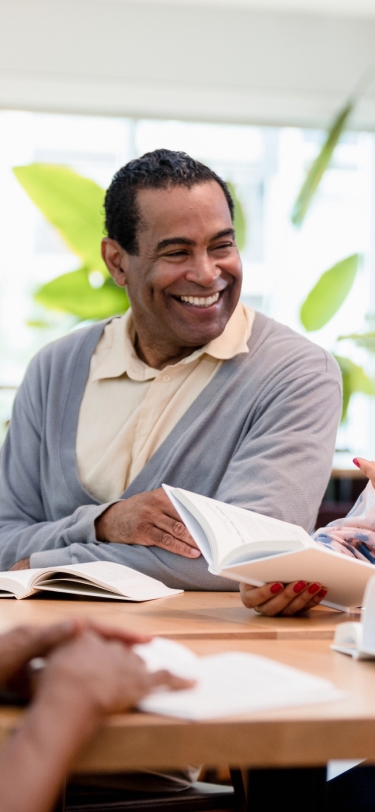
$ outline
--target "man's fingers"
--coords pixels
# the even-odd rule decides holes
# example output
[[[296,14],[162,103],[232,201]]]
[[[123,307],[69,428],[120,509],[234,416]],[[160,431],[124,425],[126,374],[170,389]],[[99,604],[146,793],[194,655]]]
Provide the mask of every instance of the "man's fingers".
[[[128,646],[139,644],[149,643],[152,639],[152,635],[143,635],[135,633],[129,630],[125,630],[121,628],[102,625],[91,620],[89,620],[87,624],[90,629],[91,629],[102,638],[108,640],[115,640],[119,642],[122,642]]]
[[[200,556],[200,551],[195,547],[193,547],[183,541],[177,539],[169,533],[153,525],[149,525],[147,529],[146,538],[147,539],[146,544],[150,546],[154,545],[167,550],[175,554],[190,558],[196,558]]]
[[[355,463],[364,475],[371,480],[373,487],[375,487],[375,461],[369,461],[363,458],[359,458],[355,458]]]
[[[175,519],[169,516],[161,514],[157,521],[158,527],[168,533],[173,537],[184,542],[189,545],[197,549],[196,543],[185,526],[181,521],[179,517]]]
[[[182,678],[164,669],[162,669],[152,674],[152,687],[165,686],[173,690],[184,690],[189,689],[195,686],[196,682],[195,680]]]
[[[159,489],[153,492],[158,495],[161,502],[161,510],[160,515],[157,520],[157,525],[162,529],[166,531],[171,535],[185,542],[194,547],[198,547],[184,524],[181,520],[181,518],[170,500],[165,493],[163,489]]]
[[[36,657],[42,657],[49,653],[54,647],[63,643],[79,632],[80,624],[73,620],[69,620],[62,623],[47,627],[29,626],[21,626],[10,631],[2,637],[2,654],[0,664],[0,679],[5,681],[9,679],[32,659]]]
[[[27,643],[25,638],[25,652],[29,652],[29,656],[43,656],[56,646],[61,644],[78,634],[81,628],[81,623],[73,619],[69,619],[60,623],[45,627],[30,627]]]

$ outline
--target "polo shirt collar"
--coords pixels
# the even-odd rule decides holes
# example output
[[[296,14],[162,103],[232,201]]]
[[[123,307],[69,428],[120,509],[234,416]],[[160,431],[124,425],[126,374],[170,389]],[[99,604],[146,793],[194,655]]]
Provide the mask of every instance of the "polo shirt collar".
[[[95,371],[92,381],[118,377],[126,375],[133,380],[142,381],[154,379],[161,371],[151,368],[138,357],[134,348],[135,334],[131,310],[130,309],[122,316],[114,319],[109,323],[112,341],[105,356]],[[228,322],[222,334],[180,361],[170,366],[176,367],[191,363],[204,354],[218,360],[227,360],[241,353],[249,353],[248,343],[255,314],[251,308],[246,308],[240,301]]]

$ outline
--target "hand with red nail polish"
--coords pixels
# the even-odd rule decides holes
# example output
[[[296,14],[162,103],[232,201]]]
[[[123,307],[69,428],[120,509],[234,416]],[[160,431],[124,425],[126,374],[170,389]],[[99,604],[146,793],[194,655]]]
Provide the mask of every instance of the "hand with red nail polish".
[[[307,583],[304,581],[298,581],[293,587],[293,592],[295,592],[297,594],[305,590],[307,586]]]
[[[373,487],[375,488],[375,461],[369,461],[363,458],[359,458],[355,457],[352,462],[360,469],[361,473],[370,480]]]
[[[257,612],[264,615],[269,616],[281,615],[286,617],[305,612],[317,605],[327,594],[327,590],[321,584],[314,582],[310,584],[305,581],[301,580],[286,585],[276,582],[259,587],[255,587],[251,585],[245,584],[240,584],[240,590],[242,601],[247,608],[253,609]]]

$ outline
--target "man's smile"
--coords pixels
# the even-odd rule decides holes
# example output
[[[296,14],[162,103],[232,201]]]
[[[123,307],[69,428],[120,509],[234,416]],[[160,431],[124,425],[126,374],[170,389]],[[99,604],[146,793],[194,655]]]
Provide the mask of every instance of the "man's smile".
[[[205,297],[199,296],[186,295],[176,296],[172,297],[185,305],[206,308],[210,307],[216,303],[219,299],[221,291],[215,293]]]

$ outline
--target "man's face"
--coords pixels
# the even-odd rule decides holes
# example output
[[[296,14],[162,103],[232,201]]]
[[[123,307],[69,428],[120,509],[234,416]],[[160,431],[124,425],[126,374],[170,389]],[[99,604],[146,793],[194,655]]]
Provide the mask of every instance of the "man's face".
[[[176,349],[202,346],[222,333],[237,304],[240,294],[242,278],[242,265],[235,241],[233,227],[226,199],[220,186],[214,181],[191,187],[173,187],[163,190],[152,189],[140,190],[136,196],[141,216],[141,224],[138,230],[139,255],[125,255],[125,277],[136,330],[141,335],[153,336],[157,343]]]

